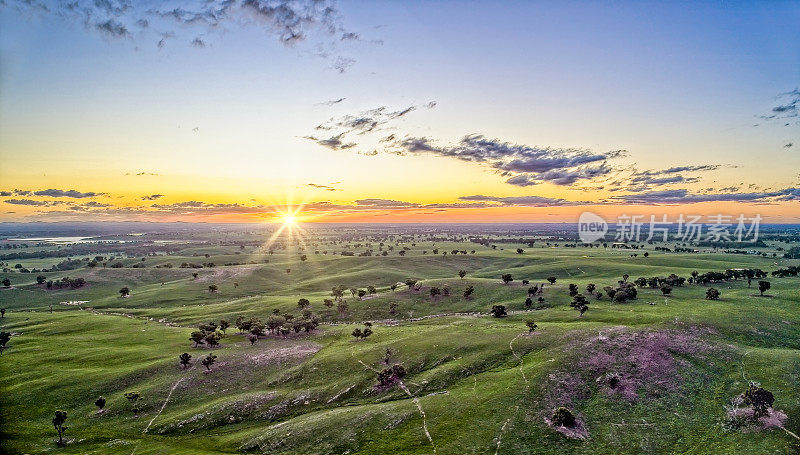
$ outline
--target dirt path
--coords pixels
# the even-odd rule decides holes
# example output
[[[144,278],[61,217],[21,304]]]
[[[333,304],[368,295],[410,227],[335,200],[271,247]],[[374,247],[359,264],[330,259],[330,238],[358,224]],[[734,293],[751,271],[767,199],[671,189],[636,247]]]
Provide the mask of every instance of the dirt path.
[[[427,426],[427,421],[425,412],[422,408],[418,398],[411,393],[401,379],[398,384],[401,388],[412,400],[416,406],[420,415],[421,415],[423,422],[423,430],[432,447],[433,453],[436,454],[436,447]]]
[[[143,433],[147,433],[154,420],[160,416],[163,410],[164,410],[170,399],[172,394],[177,387],[186,377],[182,377],[174,383],[169,392],[164,402],[156,415],[151,419],[146,427],[143,431]]]

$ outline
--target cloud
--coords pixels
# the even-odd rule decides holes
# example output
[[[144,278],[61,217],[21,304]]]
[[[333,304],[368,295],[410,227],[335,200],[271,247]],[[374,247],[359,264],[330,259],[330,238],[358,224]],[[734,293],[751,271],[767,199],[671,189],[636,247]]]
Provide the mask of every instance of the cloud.
[[[800,105],[800,89],[796,89],[779,94],[776,99],[780,104],[772,108],[770,113],[759,116],[759,118],[766,120],[773,120],[793,118],[797,118],[800,113],[797,106]],[[785,126],[790,125],[787,122]]]
[[[12,195],[13,193],[9,191],[0,191],[0,196],[7,197]]]
[[[328,191],[337,191],[341,189],[339,189],[329,185],[320,184],[312,183],[308,183],[305,185],[313,188],[322,189]]]
[[[356,143],[346,143],[341,140],[344,136],[344,132],[335,136],[333,136],[327,139],[320,139],[314,136],[307,136],[304,138],[314,141],[323,146],[333,150],[343,150],[351,148],[356,146]]]
[[[331,106],[339,103],[343,102],[346,98],[343,97],[335,100],[331,100],[319,103],[317,105]]]
[[[428,137],[407,137],[393,142],[392,146],[401,154],[432,154],[437,156],[448,157],[470,162],[483,163],[501,171],[506,175],[513,174],[506,182],[518,186],[529,186],[544,182],[548,182],[560,185],[570,185],[581,179],[591,179],[611,173],[611,168],[606,165],[607,160],[623,155],[625,151],[612,151],[604,153],[594,153],[584,149],[537,147],[515,144],[497,139],[490,139],[478,134],[464,136],[457,144],[446,146],[437,146]]]
[[[702,202],[752,202],[756,203],[782,201],[793,201],[800,200],[800,188],[788,188],[780,190],[765,192],[733,193],[728,192],[714,193],[691,193],[686,189],[675,189],[651,191],[635,194],[616,196],[611,197],[609,201],[636,204],[688,204]]]
[[[28,199],[8,199],[3,202],[10,204],[16,205],[37,206],[45,206],[49,204],[44,201],[39,201]]]
[[[397,110],[392,110],[385,106],[363,111],[356,114],[351,114],[333,118],[317,126],[315,130],[336,130],[343,135],[351,134],[355,133],[361,135],[382,129],[388,124],[393,121],[403,117],[417,109],[417,106],[413,105]]]
[[[103,22],[95,24],[95,28],[98,30],[108,35],[116,38],[120,38],[129,36],[130,34],[127,28],[122,24],[112,19],[110,19]]]
[[[94,201],[90,201],[86,203],[81,205],[83,207],[92,208],[96,208],[111,207],[112,205],[110,204],[102,203]]]
[[[356,205],[361,206],[367,206],[371,208],[391,209],[406,208],[415,208],[420,207],[420,204],[402,201],[377,198],[370,198],[366,199],[360,199],[355,201]]]
[[[338,45],[362,41],[359,33],[345,29],[335,0],[199,0],[179,2],[171,1],[93,0],[61,0],[52,2],[40,0],[1,0],[0,5],[13,7],[15,11],[53,16],[59,19],[79,24],[109,37],[138,39],[152,37],[159,48],[164,47],[167,39],[183,33],[196,35],[216,33],[234,28],[259,28],[289,47],[310,39],[325,42],[332,52]],[[204,39],[194,38],[189,45],[202,47],[209,43]],[[352,58],[338,63],[337,68],[347,69],[352,63]],[[129,30],[134,26],[139,29],[135,36]]]
[[[142,197],[141,196],[141,200],[150,200],[148,201],[156,200],[165,196],[162,194],[154,194],[150,195],[146,195]]]
[[[74,190],[68,190],[48,189],[46,190],[34,191],[33,194],[37,196],[59,197],[78,198],[88,198],[104,195],[107,193],[85,192],[81,192]]]
[[[474,195],[472,196],[465,196],[459,197],[459,200],[467,201],[488,202],[496,203],[503,206],[518,206],[541,207],[560,206],[573,205],[590,204],[587,202],[581,202],[577,201],[573,202],[560,198],[553,198],[538,196],[497,197],[497,196]]]

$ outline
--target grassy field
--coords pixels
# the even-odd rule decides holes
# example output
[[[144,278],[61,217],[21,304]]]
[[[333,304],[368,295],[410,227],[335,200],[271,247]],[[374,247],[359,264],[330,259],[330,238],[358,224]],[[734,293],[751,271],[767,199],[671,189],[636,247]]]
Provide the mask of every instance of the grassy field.
[[[200,454],[241,453],[582,453],[788,454],[800,452],[800,401],[800,277],[768,278],[773,286],[763,296],[743,279],[712,284],[722,292],[719,301],[704,300],[707,285],[686,284],[665,297],[658,289],[640,288],[637,299],[621,304],[590,298],[589,309],[582,317],[569,305],[568,284],[577,284],[582,294],[590,282],[601,290],[630,274],[630,279],[742,268],[776,269],[799,263],[779,257],[721,253],[661,253],[648,246],[633,258],[630,250],[572,248],[505,244],[495,249],[469,242],[396,242],[391,254],[364,257],[335,255],[342,245],[308,245],[302,253],[292,246],[269,254],[264,248],[191,243],[175,254],[120,259],[123,268],[98,267],[43,273],[49,281],[66,276],[85,278],[86,287],[51,291],[36,282],[37,273],[3,272],[13,285],[0,290],[0,306],[7,309],[1,328],[13,335],[0,359],[0,427],[3,450],[9,453],[151,454],[172,453]],[[307,298],[322,323],[315,332],[264,336],[253,345],[232,326],[213,352],[218,359],[209,372],[198,362],[213,349],[193,346],[189,336],[199,323],[246,316],[268,319],[273,310],[298,315],[299,298]],[[787,415],[778,426],[734,426],[725,408],[755,380],[775,395],[774,410]],[[557,406],[570,407],[585,429],[584,439],[568,438],[545,421]],[[322,304],[337,285],[362,289],[373,285],[377,292],[360,299],[345,291],[346,312]],[[408,373],[400,382],[379,388],[375,370],[383,370],[388,349],[389,365],[401,364]],[[67,411],[67,445],[58,448],[51,420],[56,409]],[[552,275],[558,282],[545,284],[542,302],[525,305],[528,286],[541,284]],[[9,261],[27,268],[50,267],[64,258]],[[350,334],[365,321],[373,321],[373,335],[360,341]],[[143,396],[137,414],[122,394],[132,390]],[[506,305],[510,316],[496,319],[487,313],[496,304]],[[214,262],[215,268],[179,268],[183,262]],[[181,368],[177,356],[186,351],[193,356],[191,368]],[[430,287],[450,288],[450,296],[430,297]],[[602,379],[614,374],[621,378],[620,387],[610,388]],[[434,246],[442,251],[465,250],[468,254],[433,255]],[[93,401],[102,394],[108,402],[100,414]],[[419,280],[417,291],[401,283],[410,278]],[[538,329],[530,335],[524,322],[534,319]],[[515,280],[505,285],[499,278],[508,272]],[[117,290],[129,286],[131,295],[123,299]],[[468,285],[476,290],[468,299],[462,293]]]

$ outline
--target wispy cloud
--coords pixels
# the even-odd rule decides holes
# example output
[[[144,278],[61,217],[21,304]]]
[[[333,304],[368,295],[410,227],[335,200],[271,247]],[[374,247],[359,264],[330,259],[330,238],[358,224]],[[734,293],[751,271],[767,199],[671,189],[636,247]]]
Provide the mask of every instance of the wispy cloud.
[[[763,192],[741,192],[693,193],[686,189],[677,189],[650,191],[635,194],[612,196],[608,202],[619,202],[635,204],[687,204],[703,202],[741,202],[762,203],[782,201],[800,201],[800,188],[787,188],[782,190]]]
[[[151,195],[146,195],[142,197],[141,196],[141,200],[145,200],[150,201],[156,200],[161,198],[165,196],[162,194],[153,194]]]
[[[53,16],[68,21],[80,24],[109,38],[138,40],[150,37],[159,49],[165,47],[169,38],[185,33],[195,37],[189,41],[191,46],[206,47],[208,40],[199,35],[215,34],[235,28],[258,27],[288,47],[310,39],[325,43],[330,50],[326,53],[332,58],[332,65],[339,71],[344,71],[355,63],[352,59],[338,55],[336,48],[349,42],[363,42],[360,34],[345,28],[335,0],[210,0],[142,2],[127,0],[73,0],[69,1],[23,0],[1,0],[0,6],[10,6],[13,10]],[[373,44],[380,44],[375,40],[368,40]],[[130,31],[135,27],[136,33]]]
[[[87,192],[81,192],[74,190],[45,189],[45,190],[34,191],[32,195],[39,196],[56,197],[79,198],[89,198],[104,195],[107,193]]]

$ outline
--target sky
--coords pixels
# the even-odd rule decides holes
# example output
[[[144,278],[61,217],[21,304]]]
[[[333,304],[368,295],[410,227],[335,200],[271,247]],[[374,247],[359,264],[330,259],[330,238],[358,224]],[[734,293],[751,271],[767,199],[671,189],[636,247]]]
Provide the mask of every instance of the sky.
[[[272,221],[290,212],[303,222],[572,222],[587,209],[610,219],[625,214],[761,215],[768,222],[800,223],[800,2],[556,2],[241,0],[149,1],[118,0],[0,0],[0,221],[122,220],[243,222]]]

